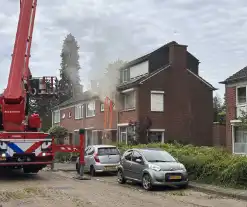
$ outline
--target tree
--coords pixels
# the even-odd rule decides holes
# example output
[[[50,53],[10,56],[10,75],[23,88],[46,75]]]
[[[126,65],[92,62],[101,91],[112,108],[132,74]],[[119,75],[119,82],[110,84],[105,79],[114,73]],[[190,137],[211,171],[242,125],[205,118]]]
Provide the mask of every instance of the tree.
[[[63,43],[62,50],[60,55],[61,59],[60,78],[61,78],[59,82],[59,103],[61,103],[69,99],[73,96],[77,94],[82,92],[81,89],[79,72],[80,68],[79,59],[79,47],[75,38],[72,34],[68,34],[65,39]]]
[[[68,136],[68,130],[65,128],[61,126],[58,126],[54,125],[56,126],[51,127],[48,132],[49,134],[55,138],[57,144],[63,144],[64,142],[64,138]]]
[[[46,97],[39,98],[31,97],[29,101],[29,114],[36,112],[40,115],[42,122],[42,126],[41,130],[45,132],[47,132],[52,125],[52,109],[54,105],[57,105],[58,101],[56,98],[57,97],[50,97],[44,98]]]
[[[223,102],[222,99],[217,95],[215,95],[213,99],[213,103],[214,115],[214,122],[226,123],[225,122],[226,110],[225,97]]]

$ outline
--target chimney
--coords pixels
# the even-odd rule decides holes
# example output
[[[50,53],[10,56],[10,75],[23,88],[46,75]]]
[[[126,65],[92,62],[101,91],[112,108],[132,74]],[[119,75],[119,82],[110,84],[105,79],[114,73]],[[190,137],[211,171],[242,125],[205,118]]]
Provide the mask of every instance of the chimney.
[[[186,69],[187,67],[187,46],[185,45],[180,45],[176,43],[174,43],[169,46],[169,63],[172,67],[177,68]]]
[[[95,80],[91,80],[91,84],[90,89],[94,92],[98,92],[99,88],[99,81]]]
[[[82,95],[83,91],[83,85],[79,84],[78,84],[74,86],[73,91],[73,97],[80,97]]]

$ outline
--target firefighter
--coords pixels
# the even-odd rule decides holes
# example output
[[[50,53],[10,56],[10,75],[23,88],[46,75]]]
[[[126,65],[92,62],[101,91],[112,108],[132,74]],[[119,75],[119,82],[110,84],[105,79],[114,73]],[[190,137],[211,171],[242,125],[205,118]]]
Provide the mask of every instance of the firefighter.
[[[3,118],[2,111],[2,107],[0,104],[0,131],[3,131]]]

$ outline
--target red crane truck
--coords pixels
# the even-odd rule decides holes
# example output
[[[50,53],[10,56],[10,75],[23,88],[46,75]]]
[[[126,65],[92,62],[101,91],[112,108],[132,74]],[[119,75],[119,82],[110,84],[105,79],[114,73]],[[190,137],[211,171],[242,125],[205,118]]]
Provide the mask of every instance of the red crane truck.
[[[52,163],[55,151],[78,152],[82,152],[82,148],[84,144],[77,146],[64,145],[64,146],[54,144],[54,140],[48,133],[40,132],[41,124],[41,120],[38,114],[29,114],[29,100],[31,96],[38,96],[41,98],[51,97],[57,94],[57,77],[51,77],[33,78],[30,71],[29,66],[30,51],[31,47],[37,0],[20,0],[20,11],[18,24],[12,58],[7,86],[0,98],[0,167],[17,168],[22,168],[25,173],[36,173],[43,168]],[[84,163],[82,159],[80,163]]]

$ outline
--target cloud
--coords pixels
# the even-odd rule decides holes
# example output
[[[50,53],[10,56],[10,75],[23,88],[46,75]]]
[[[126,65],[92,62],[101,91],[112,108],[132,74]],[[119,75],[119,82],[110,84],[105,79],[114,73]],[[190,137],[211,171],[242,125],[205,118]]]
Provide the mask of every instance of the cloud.
[[[68,33],[72,33],[76,38],[80,47],[81,80],[84,84],[92,77],[96,77],[100,70],[104,69],[109,62],[117,59],[130,60],[147,53],[172,40],[188,45],[188,50],[200,60],[200,73],[205,79],[221,89],[220,94],[224,92],[223,87],[217,83],[243,67],[247,64],[246,58],[247,50],[245,46],[247,42],[246,30],[247,26],[247,2],[243,0],[236,1],[224,0],[175,0],[171,1],[165,0],[65,0],[52,0],[40,0],[38,2],[33,39],[30,67],[34,76],[53,75],[58,75],[58,70],[60,66],[60,53],[63,40]],[[0,55],[0,90],[6,87],[14,42],[19,8],[19,1],[14,0],[0,1],[0,36],[1,40]]]

